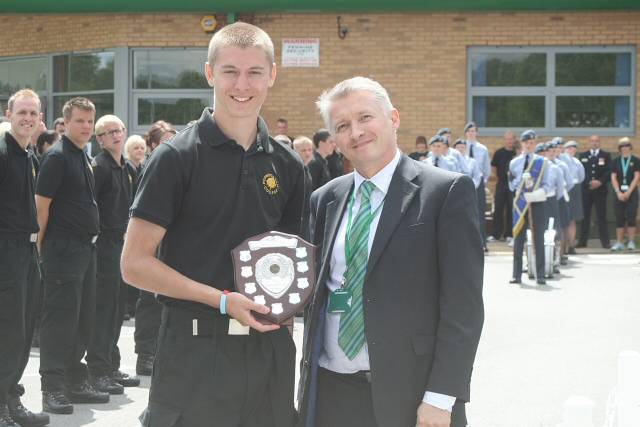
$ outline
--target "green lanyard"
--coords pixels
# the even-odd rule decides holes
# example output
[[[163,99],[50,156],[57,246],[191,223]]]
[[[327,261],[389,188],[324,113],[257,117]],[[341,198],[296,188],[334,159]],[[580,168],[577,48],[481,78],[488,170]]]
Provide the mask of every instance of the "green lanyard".
[[[627,173],[630,163],[631,159],[630,155],[625,162],[625,158],[621,156],[621,163],[623,175],[623,185],[627,185]]]
[[[348,243],[352,225],[352,212],[353,206],[355,202],[356,196],[356,191],[354,191],[348,206],[348,219],[347,226],[345,234],[345,255],[346,265],[349,265],[352,256],[349,244]],[[369,227],[373,219],[382,206],[386,197],[386,194],[385,196],[376,209],[369,214],[369,218],[367,220]]]

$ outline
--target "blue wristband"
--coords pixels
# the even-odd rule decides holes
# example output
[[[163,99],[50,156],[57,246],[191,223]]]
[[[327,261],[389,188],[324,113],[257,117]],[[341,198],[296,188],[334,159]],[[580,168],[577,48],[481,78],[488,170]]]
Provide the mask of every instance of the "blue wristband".
[[[223,293],[220,295],[220,299],[219,310],[221,314],[226,315],[226,310],[227,294]]]

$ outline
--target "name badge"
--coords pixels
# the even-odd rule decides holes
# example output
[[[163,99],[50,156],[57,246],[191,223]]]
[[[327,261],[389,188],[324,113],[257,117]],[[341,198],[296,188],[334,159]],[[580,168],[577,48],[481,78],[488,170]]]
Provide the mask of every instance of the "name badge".
[[[340,288],[330,293],[329,300],[328,313],[347,313],[350,311],[352,303],[352,296],[351,291],[346,289]]]
[[[598,163],[599,166],[604,166],[605,164],[605,159],[603,158],[599,158]]]
[[[620,190],[624,192],[628,191],[629,187],[628,185],[624,184],[623,183],[620,187]]]
[[[587,161],[588,163],[588,158],[582,158],[581,161],[586,163]]]

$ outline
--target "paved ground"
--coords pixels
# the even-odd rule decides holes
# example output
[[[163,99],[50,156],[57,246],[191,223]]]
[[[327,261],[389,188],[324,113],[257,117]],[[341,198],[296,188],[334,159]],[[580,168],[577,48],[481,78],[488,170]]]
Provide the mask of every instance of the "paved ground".
[[[595,427],[602,426],[608,394],[615,385],[617,356],[620,351],[630,349],[640,351],[640,258],[638,254],[586,254],[574,256],[559,280],[548,281],[549,286],[538,287],[526,282],[520,286],[507,284],[511,270],[511,259],[505,244],[492,244],[485,271],[485,295],[486,321],[477,357],[472,384],[472,402],[468,407],[470,427],[554,427],[561,421],[562,405],[565,399],[573,394],[585,395],[595,402]],[[141,388],[128,388],[124,396],[112,396],[111,403],[104,405],[76,405],[73,416],[52,416],[52,427],[105,426],[138,427],[137,417],[145,406],[148,393],[149,378],[144,376]],[[41,406],[37,370],[39,359],[38,350],[34,349],[23,383],[28,387],[24,402],[30,409],[39,410]],[[134,372],[135,360],[133,353],[133,322],[126,322],[119,345],[124,358],[123,371]],[[296,323],[295,340],[300,343],[301,323]]]

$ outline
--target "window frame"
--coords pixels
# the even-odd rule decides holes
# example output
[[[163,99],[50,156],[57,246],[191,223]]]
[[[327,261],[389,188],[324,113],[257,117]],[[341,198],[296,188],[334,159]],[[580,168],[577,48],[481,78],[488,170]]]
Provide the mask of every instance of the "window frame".
[[[636,47],[631,45],[609,46],[467,46],[467,72],[466,115],[469,120],[473,120],[473,96],[545,96],[545,127],[534,129],[541,134],[563,136],[587,136],[595,133],[604,136],[614,136],[635,134],[636,126],[636,100],[637,96],[636,67]],[[555,86],[555,66],[557,53],[630,53],[630,86]],[[478,53],[482,54],[503,53],[546,53],[546,86],[498,86],[484,87],[472,85],[472,65],[471,56]],[[556,126],[556,99],[560,96],[624,96],[629,97],[629,127],[581,127],[577,128]],[[498,136],[509,130],[520,133],[528,128],[518,127],[481,127],[482,134],[489,136]]]

